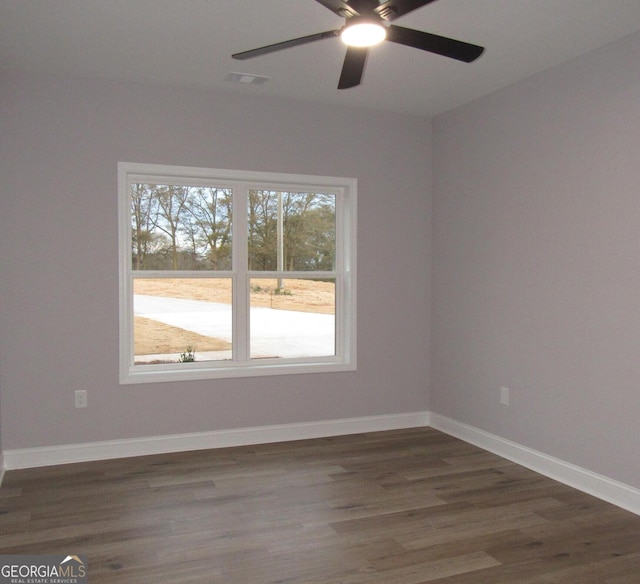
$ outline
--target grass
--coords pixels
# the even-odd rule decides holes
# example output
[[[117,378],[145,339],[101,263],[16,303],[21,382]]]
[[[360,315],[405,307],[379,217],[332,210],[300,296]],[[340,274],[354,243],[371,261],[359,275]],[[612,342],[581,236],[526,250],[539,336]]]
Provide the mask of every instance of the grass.
[[[134,350],[136,355],[166,354],[181,353],[189,346],[194,347],[196,352],[201,351],[219,351],[231,349],[231,344],[224,340],[206,336],[136,315],[134,325],[134,337],[135,341]]]
[[[253,290],[250,295],[251,306],[271,307],[275,309],[330,314],[335,313],[335,287],[333,282],[323,282],[295,279],[284,280],[283,285],[286,294],[277,294],[278,280],[261,278],[250,281]],[[134,325],[135,355],[168,354],[183,353],[188,346],[194,347],[196,353],[203,351],[219,351],[231,349],[231,344],[224,340],[205,336],[136,315]],[[224,303],[231,304],[232,295],[230,279],[173,278],[169,279],[136,279],[134,289],[136,294]]]
[[[278,309],[291,310],[329,314],[334,314],[335,308],[335,287],[333,282],[327,282],[295,279],[283,280],[283,288],[288,294],[276,294],[277,279],[254,279],[250,282],[253,289],[260,287],[261,291],[251,293],[251,306],[266,306]],[[217,302],[231,304],[232,293],[230,279],[171,278],[173,279],[135,279],[135,293],[156,296]]]

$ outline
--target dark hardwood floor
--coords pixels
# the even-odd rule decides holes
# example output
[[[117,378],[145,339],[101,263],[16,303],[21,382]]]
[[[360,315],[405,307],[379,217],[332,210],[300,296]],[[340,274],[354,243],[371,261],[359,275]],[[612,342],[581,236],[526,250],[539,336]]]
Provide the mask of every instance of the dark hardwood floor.
[[[364,583],[415,584],[430,582],[442,584],[593,584],[637,584],[640,580],[640,517],[560,484],[430,428],[423,428],[266,445],[124,459],[7,472],[0,493],[0,554],[78,554],[87,556],[89,583],[356,584]]]

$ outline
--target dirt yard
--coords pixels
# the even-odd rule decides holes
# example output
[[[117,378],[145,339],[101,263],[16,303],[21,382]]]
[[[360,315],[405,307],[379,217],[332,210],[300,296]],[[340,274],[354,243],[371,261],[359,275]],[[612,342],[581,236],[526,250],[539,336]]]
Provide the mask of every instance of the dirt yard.
[[[231,349],[231,344],[223,340],[205,336],[136,315],[134,323],[134,349],[135,355],[171,354],[184,352],[188,347],[192,347],[199,351],[219,351]]]
[[[296,279],[284,280],[282,289],[277,290],[277,279],[252,279],[251,305],[270,307],[275,309],[334,314],[335,308],[335,285],[331,282],[323,282]],[[144,355],[181,353],[188,347],[194,347],[196,351],[230,350],[230,344],[222,340],[204,336],[149,319],[136,316],[134,325],[135,355]],[[231,281],[227,279],[173,278],[175,279],[135,279],[134,293],[156,296],[219,302],[231,304]]]

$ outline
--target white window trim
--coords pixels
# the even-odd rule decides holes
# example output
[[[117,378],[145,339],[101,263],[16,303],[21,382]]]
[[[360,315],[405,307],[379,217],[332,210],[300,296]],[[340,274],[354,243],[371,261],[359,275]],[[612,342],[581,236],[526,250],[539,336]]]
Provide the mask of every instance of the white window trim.
[[[119,283],[119,352],[121,384],[210,379],[327,372],[353,371],[357,369],[356,352],[357,313],[356,306],[357,192],[357,179],[350,178],[301,175],[119,162],[118,168]],[[336,271],[324,275],[336,276],[336,355],[326,357],[263,359],[240,361],[208,361],[185,364],[133,365],[133,296],[131,254],[130,184],[134,182],[159,182],[160,178],[170,182],[183,179],[190,184],[232,183],[235,188],[276,188],[280,185],[283,190],[319,190],[330,188],[339,194],[336,203]],[[251,277],[273,277],[273,272],[245,271],[246,279],[233,293],[247,297],[241,286],[247,286]],[[246,254],[234,254],[232,271],[215,273],[221,277],[237,276],[239,267],[236,262],[246,259]],[[234,321],[234,327],[248,327],[248,306],[246,311],[234,311],[238,316]],[[239,212],[241,206],[234,206],[234,221],[246,222],[246,210]],[[194,277],[210,277],[210,273],[194,272],[181,272],[181,276]],[[310,277],[308,272],[286,272],[289,277]],[[154,273],[149,272],[136,277],[153,277]]]

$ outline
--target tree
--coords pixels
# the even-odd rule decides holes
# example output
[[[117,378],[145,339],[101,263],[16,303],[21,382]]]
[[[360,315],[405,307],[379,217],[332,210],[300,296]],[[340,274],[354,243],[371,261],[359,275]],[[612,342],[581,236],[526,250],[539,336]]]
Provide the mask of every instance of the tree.
[[[171,269],[178,270],[178,261],[180,249],[178,239],[178,235],[181,225],[181,218],[185,210],[188,198],[189,187],[172,185],[156,185],[153,195],[157,202],[158,206],[158,212],[155,219],[154,226],[166,235],[169,239],[170,245]]]
[[[273,191],[257,190],[250,190],[249,195],[248,225],[249,231],[249,253],[248,264],[250,270],[276,270],[277,264],[277,193]]]
[[[132,254],[134,269],[188,269],[231,270],[232,206],[232,192],[229,188],[173,185],[140,184],[133,184],[131,194]],[[332,271],[335,267],[336,195],[310,192],[291,192],[251,189],[249,193],[248,216],[248,268],[252,270],[275,271]]]
[[[146,257],[150,250],[151,246],[157,239],[154,235],[154,231],[155,215],[157,215],[157,207],[156,202],[151,185],[140,183],[132,184],[131,199],[132,243],[132,252],[134,263],[134,269],[139,270],[143,269]]]
[[[231,236],[232,214],[232,195],[230,189],[211,187],[198,187],[191,189],[187,206],[189,221],[184,228],[193,244],[194,249],[198,248],[201,254],[207,258],[207,266],[211,269],[231,269]]]
[[[308,192],[289,192],[257,191],[250,192],[249,209],[249,269],[278,270],[278,254],[282,253],[282,268],[288,271],[319,270],[333,270],[335,254],[335,196]],[[278,244],[278,213],[282,213],[282,227],[283,245],[280,253]],[[282,203],[279,211],[278,200]]]

